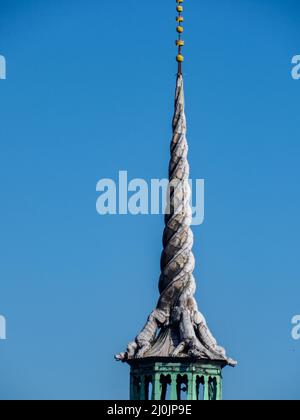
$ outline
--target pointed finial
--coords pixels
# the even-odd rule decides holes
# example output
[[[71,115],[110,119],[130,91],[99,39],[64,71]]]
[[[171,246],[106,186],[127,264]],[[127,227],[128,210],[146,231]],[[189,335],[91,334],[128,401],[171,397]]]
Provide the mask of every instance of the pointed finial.
[[[184,9],[182,4],[184,0],[176,0],[177,4],[177,10],[178,14],[176,18],[176,20],[178,24],[177,28],[178,38],[176,41],[176,45],[178,48],[178,54],[176,58],[176,59],[178,63],[178,75],[182,75],[182,64],[184,60],[184,56],[182,54],[182,49],[184,45],[184,40],[182,39],[182,35],[184,31],[183,22],[184,22],[184,18],[182,15]]]

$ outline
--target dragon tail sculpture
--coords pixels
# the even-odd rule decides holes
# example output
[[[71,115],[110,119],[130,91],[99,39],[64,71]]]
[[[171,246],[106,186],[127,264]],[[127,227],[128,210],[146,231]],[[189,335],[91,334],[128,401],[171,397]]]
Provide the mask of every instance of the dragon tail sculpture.
[[[169,168],[169,185],[167,209],[165,217],[165,227],[163,237],[163,250],[161,258],[161,273],[159,281],[159,287],[160,297],[156,308],[150,315],[145,326],[135,340],[129,344],[126,351],[116,356],[117,360],[126,361],[137,358],[162,357],[167,358],[184,357],[204,360],[218,360],[235,367],[236,362],[226,356],[225,350],[219,346],[209,329],[205,319],[199,310],[195,299],[196,283],[194,276],[195,260],[192,250],[193,246],[193,234],[191,229],[192,213],[190,202],[191,192],[189,180],[190,170],[188,159],[188,145],[186,137],[186,124],[183,75],[179,73],[177,77],[177,82],[175,100],[175,109],[173,121],[173,136],[171,144],[171,156]]]

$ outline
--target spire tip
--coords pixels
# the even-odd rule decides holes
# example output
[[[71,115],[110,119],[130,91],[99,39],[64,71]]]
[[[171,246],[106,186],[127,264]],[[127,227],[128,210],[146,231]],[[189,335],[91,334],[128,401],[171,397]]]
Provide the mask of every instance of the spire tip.
[[[183,18],[182,14],[184,10],[183,5],[182,7],[183,0],[176,0],[177,4],[177,10],[178,14],[176,18],[176,20],[178,24],[177,28],[178,38],[176,41],[176,45],[178,48],[178,53],[176,58],[178,65],[178,75],[182,75],[182,64],[184,61],[184,57],[182,54],[182,50],[184,45],[184,41],[182,39],[182,35],[184,31],[184,27],[182,25],[184,21],[184,16]]]

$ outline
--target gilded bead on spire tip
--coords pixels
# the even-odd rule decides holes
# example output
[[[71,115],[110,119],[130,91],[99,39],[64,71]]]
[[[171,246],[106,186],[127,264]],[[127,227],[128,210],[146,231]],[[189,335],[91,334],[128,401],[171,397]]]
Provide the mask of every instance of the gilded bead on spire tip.
[[[184,23],[184,18],[182,14],[184,10],[183,5],[182,6],[184,0],[176,0],[177,6],[176,11],[177,9],[178,14],[176,18],[176,20],[177,24],[178,24],[176,29],[178,34],[178,38],[176,41],[176,45],[178,48],[178,53],[176,59],[176,60],[178,64],[178,74],[181,75],[182,73],[182,64],[184,61],[184,57],[182,54],[182,49],[184,45],[184,40],[182,39],[182,35],[184,32],[183,21]]]

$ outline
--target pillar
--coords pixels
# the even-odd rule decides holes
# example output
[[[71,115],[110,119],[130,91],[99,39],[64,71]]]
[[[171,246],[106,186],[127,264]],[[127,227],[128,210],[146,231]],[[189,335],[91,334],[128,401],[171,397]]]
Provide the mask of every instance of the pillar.
[[[217,377],[216,379],[217,383],[216,388],[217,386],[216,395],[216,400],[218,401],[222,400],[222,379],[221,377]]]
[[[171,384],[170,399],[171,401],[175,401],[178,400],[177,383],[177,374],[172,373],[171,376]]]
[[[152,399],[153,401],[157,401],[161,400],[162,388],[161,379],[160,381],[161,376],[159,373],[155,373],[153,379],[152,387],[153,385],[152,392]]]
[[[141,400],[141,388],[140,383],[141,385],[141,379],[140,377],[133,374],[131,374],[130,387],[130,399],[134,401],[138,401]]]
[[[147,399],[146,396],[146,379],[144,375],[141,376],[140,389],[140,399],[141,401],[145,401]]]
[[[209,377],[208,385],[209,389],[209,400],[212,401],[216,400],[217,392],[217,382],[215,377]]]
[[[188,375],[188,387],[187,400],[197,400],[197,376],[194,374],[192,373]]]
[[[209,378],[208,376],[204,376],[204,401],[209,401]]]

